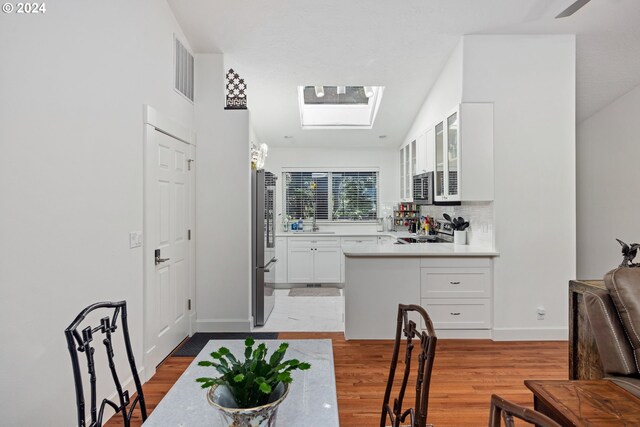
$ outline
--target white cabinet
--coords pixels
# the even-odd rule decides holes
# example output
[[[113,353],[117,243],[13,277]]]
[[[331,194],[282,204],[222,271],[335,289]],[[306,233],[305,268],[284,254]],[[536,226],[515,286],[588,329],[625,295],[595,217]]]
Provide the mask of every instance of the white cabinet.
[[[404,145],[400,150],[400,199],[407,201],[412,201],[413,197],[412,190],[413,175],[416,173],[417,163],[417,140],[415,139]]]
[[[287,283],[287,245],[288,239],[285,237],[276,237],[276,251],[275,255],[278,261],[275,265],[275,283]]]
[[[421,263],[420,284],[421,304],[427,311],[436,329],[491,329],[491,323],[492,265],[490,258],[450,258],[432,259],[422,259]]]
[[[427,139],[430,140],[429,132],[433,132],[435,166],[435,202],[474,201],[488,201],[493,200],[493,191],[494,187],[493,174],[494,163],[493,158],[493,103],[462,103],[434,125],[427,134]]]
[[[287,261],[288,267],[288,283],[314,283],[314,252],[312,247],[289,247],[288,252],[288,257]]]
[[[377,245],[379,241],[382,237],[366,236],[353,236],[349,237],[343,237],[341,240],[341,246],[350,245]],[[345,280],[345,258],[344,254],[341,254],[341,274],[342,282],[346,281]]]
[[[341,283],[341,278],[342,264],[341,260],[343,255],[341,249],[338,247],[323,247],[321,246],[314,249],[314,278],[313,282],[318,283]]]
[[[433,170],[433,166],[429,170],[429,164],[428,160],[434,156],[428,156],[428,149],[427,136],[428,138],[427,132],[419,136],[416,140],[416,151],[415,156],[416,160],[414,172],[414,175],[422,174]]]
[[[435,125],[435,202],[445,202],[460,201],[459,181],[460,159],[459,116],[459,109],[457,108]]]
[[[378,240],[377,236],[356,236],[352,237],[344,237],[340,240],[342,245],[363,245],[361,244],[368,245],[376,245]]]
[[[380,245],[389,244],[393,244],[397,239],[396,237],[390,236],[386,235],[388,236],[380,236],[377,238],[379,246]]]
[[[342,254],[339,238],[319,238],[310,239],[298,238],[291,238],[288,243],[287,272],[288,270],[287,278],[289,283],[341,283],[341,260]]]

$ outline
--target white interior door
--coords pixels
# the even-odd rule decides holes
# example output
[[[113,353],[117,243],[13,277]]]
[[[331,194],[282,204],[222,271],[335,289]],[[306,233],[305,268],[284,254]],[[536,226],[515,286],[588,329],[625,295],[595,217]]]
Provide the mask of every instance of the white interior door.
[[[145,359],[153,370],[189,333],[189,304],[191,265],[189,245],[189,233],[191,193],[190,188],[191,181],[189,174],[190,145],[157,130],[152,125],[147,125],[145,155],[145,272]]]

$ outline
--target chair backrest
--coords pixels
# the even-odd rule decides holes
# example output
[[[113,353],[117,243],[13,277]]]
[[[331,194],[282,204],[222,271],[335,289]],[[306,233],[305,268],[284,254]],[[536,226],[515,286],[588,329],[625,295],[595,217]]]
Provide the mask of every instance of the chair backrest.
[[[65,330],[66,339],[71,358],[74,378],[77,408],[78,426],[86,427],[85,403],[83,381],[80,368],[79,353],[83,353],[88,368],[90,389],[90,427],[101,427],[105,405],[110,406],[117,413],[121,412],[125,427],[129,426],[133,411],[137,405],[140,409],[143,422],[147,417],[146,408],[141,384],[136,367],[128,330],[127,318],[126,301],[118,302],[100,302],[85,308]],[[103,399],[99,407],[97,405],[95,349],[92,344],[94,338],[102,339],[111,374],[117,393],[117,404],[107,398]],[[119,317],[121,321],[121,329],[132,378],[135,384],[137,396],[131,401],[127,390],[123,390],[115,365],[114,354],[114,334],[118,328]],[[100,315],[105,314],[100,320],[100,325],[93,327],[84,325],[85,318],[95,311]],[[95,336],[98,333],[102,335]]]
[[[584,293],[584,306],[598,350],[605,376],[628,376],[637,377],[640,372],[638,361],[640,357],[640,268],[634,267],[621,267],[608,272],[603,279],[607,290],[593,289]]]
[[[562,426],[545,415],[532,409],[521,406],[506,400],[495,394],[491,396],[491,405],[489,422],[488,427],[499,427],[503,425],[506,427],[514,427],[514,417],[536,425],[538,427],[560,427]]]
[[[396,333],[391,364],[382,407],[380,426],[384,427],[389,420],[392,427],[397,427],[404,423],[409,417],[411,427],[424,427],[426,424],[431,373],[434,360],[437,339],[432,322],[426,311],[419,305],[405,305],[399,304],[398,309]],[[403,409],[403,402],[408,381],[411,372],[412,354],[417,340],[418,352],[416,387],[416,393],[414,407]],[[390,400],[401,346],[405,347],[404,362],[404,368],[401,385],[391,407]],[[421,332],[415,322],[408,317],[411,312],[419,313],[426,329]]]

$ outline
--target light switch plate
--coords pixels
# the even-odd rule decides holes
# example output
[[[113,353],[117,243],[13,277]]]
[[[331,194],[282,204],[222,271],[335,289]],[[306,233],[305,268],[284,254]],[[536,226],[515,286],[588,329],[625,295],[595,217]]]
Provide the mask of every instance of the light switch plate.
[[[129,232],[129,239],[130,247],[131,249],[135,248],[143,246],[142,245],[142,232],[140,231]]]

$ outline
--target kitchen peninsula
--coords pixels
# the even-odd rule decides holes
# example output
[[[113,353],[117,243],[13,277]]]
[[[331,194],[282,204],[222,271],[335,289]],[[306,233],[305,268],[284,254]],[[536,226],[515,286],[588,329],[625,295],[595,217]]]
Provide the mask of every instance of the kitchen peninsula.
[[[345,338],[350,339],[392,339],[395,335],[397,308],[398,304],[421,304],[430,315],[439,336],[450,338],[491,338],[493,281],[493,258],[499,254],[490,248],[470,245],[456,245],[448,243],[399,245],[385,244],[375,246],[357,245],[343,246],[345,261]]]

